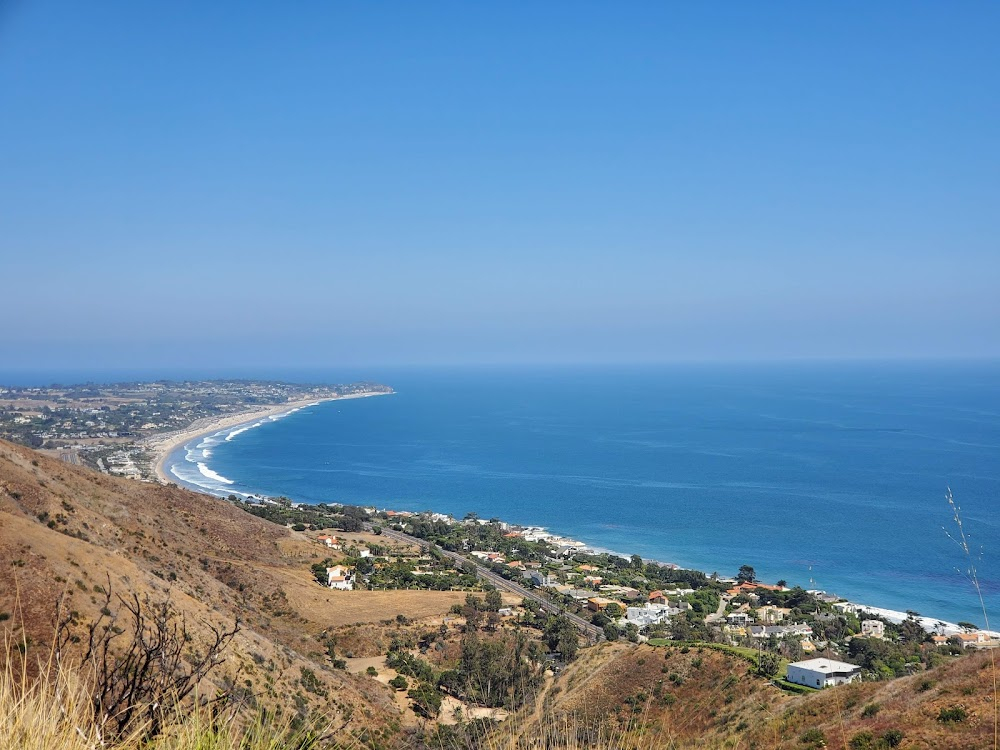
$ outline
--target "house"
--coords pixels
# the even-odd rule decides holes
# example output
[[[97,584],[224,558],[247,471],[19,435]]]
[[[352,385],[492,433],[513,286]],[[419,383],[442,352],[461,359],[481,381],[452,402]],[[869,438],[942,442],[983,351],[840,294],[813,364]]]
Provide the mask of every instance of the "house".
[[[885,626],[883,622],[879,620],[866,619],[861,622],[861,634],[863,637],[872,638],[883,639],[885,635]]]
[[[671,614],[675,614],[679,610],[672,610],[669,606],[660,604],[648,604],[641,607],[630,606],[626,610],[625,618],[628,623],[634,624],[641,629],[648,626],[665,622],[668,620]]]
[[[790,615],[792,609],[769,605],[765,605],[757,608],[757,617],[759,621],[765,624],[776,624],[784,620],[786,616]]]
[[[614,604],[625,610],[625,608],[620,602],[607,598],[597,596],[599,597],[592,597],[587,600],[589,609],[593,611],[600,612],[604,611],[609,605]]]
[[[353,590],[353,570],[345,566],[338,565],[327,569],[328,584],[331,589],[346,590]]]
[[[603,579],[602,577],[589,575],[583,578],[583,582],[594,586],[598,586],[602,583]]]
[[[771,585],[756,583],[743,582],[727,590],[726,593],[731,596],[737,596],[741,594],[754,595],[755,590],[780,591],[780,587]]]
[[[329,536],[320,537],[318,541],[322,544],[331,549],[339,550],[341,548],[337,538]]]
[[[990,640],[986,632],[976,631],[978,632],[964,633],[959,633],[952,637],[958,639],[963,649],[973,648],[981,644],[985,644]]]
[[[648,596],[648,602],[656,604],[667,604],[667,598],[662,590],[657,590],[652,592]]]
[[[753,625],[749,627],[749,633],[752,638],[767,638],[773,635],[777,638],[797,637],[795,636],[807,637],[812,636],[812,630],[809,625],[802,623],[797,623],[790,625]]]
[[[558,582],[558,578],[552,574],[547,573],[537,570],[530,570],[522,572],[523,577],[534,582],[536,586],[555,586]]]
[[[752,619],[747,612],[734,612],[726,616],[727,623],[735,627],[745,627],[749,625]]]
[[[361,549],[360,551],[359,549],[359,554],[360,558],[367,558],[371,557],[372,554],[370,549]]]
[[[792,683],[815,688],[823,688],[860,681],[861,675],[861,666],[824,658],[816,658],[805,661],[790,663],[787,668],[787,680]]]

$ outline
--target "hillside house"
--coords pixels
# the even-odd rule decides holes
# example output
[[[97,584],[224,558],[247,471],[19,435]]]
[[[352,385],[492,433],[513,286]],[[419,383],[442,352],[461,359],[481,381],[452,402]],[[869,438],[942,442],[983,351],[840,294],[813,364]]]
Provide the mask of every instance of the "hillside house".
[[[353,570],[345,566],[338,565],[333,567],[327,568],[328,585],[330,589],[347,590],[353,590]]]
[[[679,610],[670,608],[669,605],[648,603],[641,607],[631,606],[626,609],[625,618],[627,622],[635,625],[641,629],[649,626],[666,622],[670,616],[679,612]]]
[[[823,688],[860,681],[861,675],[861,667],[853,664],[822,658],[818,658],[799,662],[790,663],[787,668],[787,680],[793,683],[814,688]]]

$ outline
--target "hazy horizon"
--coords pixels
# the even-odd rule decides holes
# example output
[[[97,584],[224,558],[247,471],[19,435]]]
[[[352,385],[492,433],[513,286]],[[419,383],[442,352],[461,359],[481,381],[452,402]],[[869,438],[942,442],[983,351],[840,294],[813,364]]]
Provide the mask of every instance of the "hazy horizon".
[[[462,365],[836,360],[987,359],[1000,358],[1000,98],[1000,7],[978,3],[920,6],[910,4],[612,7],[587,2],[521,6],[315,4],[302,6],[81,4],[41,0],[0,9],[0,259],[8,324],[0,328],[0,370],[226,370]]]

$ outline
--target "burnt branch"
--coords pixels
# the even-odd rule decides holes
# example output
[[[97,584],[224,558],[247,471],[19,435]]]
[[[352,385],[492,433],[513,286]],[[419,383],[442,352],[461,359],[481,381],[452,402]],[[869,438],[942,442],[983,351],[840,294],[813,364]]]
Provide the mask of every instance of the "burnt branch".
[[[80,663],[92,678],[92,709],[105,738],[111,739],[138,731],[152,737],[160,732],[164,716],[175,713],[209,674],[224,661],[224,653],[241,628],[238,618],[230,628],[204,623],[208,635],[198,642],[189,627],[185,616],[177,612],[169,598],[154,602],[147,596],[113,596],[109,579],[99,616],[87,626],[83,639],[75,634],[73,618],[62,615],[58,620],[56,638],[56,656],[60,661],[65,657],[69,644],[81,640],[85,642]],[[111,609],[113,598],[117,600],[117,612]]]

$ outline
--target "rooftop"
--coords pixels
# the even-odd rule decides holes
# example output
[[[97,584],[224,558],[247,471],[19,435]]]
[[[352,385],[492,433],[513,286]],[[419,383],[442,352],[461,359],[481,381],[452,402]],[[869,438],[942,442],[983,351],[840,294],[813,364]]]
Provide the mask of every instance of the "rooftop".
[[[797,667],[826,674],[848,672],[859,670],[860,666],[844,662],[823,658],[816,658],[814,659],[791,663],[787,666],[792,667]]]

